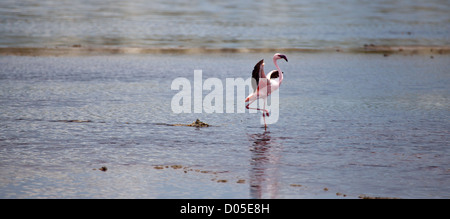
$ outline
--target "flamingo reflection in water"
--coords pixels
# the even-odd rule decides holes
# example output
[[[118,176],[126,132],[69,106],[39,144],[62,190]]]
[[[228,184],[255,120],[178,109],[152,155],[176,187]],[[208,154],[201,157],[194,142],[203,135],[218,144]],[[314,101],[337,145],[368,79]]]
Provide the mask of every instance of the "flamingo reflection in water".
[[[250,149],[251,155],[250,184],[250,196],[253,198],[278,198],[278,191],[279,187],[278,183],[279,175],[279,163],[281,151],[281,145],[273,140],[270,135],[270,132],[267,131],[261,134],[252,134],[248,136],[253,143]]]

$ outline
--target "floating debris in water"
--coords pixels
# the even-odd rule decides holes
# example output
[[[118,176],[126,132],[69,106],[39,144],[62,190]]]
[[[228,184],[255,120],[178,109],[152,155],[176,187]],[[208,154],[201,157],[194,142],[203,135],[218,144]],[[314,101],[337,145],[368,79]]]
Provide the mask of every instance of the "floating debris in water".
[[[183,173],[190,173],[188,172],[194,173],[209,174],[211,177],[211,181],[214,181],[218,183],[227,183],[232,181],[228,179],[217,179],[221,173],[226,173],[230,171],[214,171],[197,169],[191,168],[189,167],[176,164],[177,165],[159,165],[153,166],[153,168],[158,170],[169,169],[173,169],[175,170],[182,169]],[[246,179],[238,179],[235,183],[242,184],[246,183]]]
[[[358,197],[358,198],[363,199],[399,199],[401,198],[393,197],[381,197],[373,196],[361,195],[359,196]]]
[[[102,166],[102,167],[98,169],[101,171],[106,172],[108,170],[106,166]]]
[[[171,165],[171,168],[175,169],[179,169],[184,167],[181,165]]]
[[[336,195],[337,196],[347,197],[347,195],[339,192],[337,192]]]
[[[88,123],[93,121],[90,120],[51,120],[54,122],[58,122],[73,123]]]
[[[235,183],[241,183],[239,184],[245,183],[245,180],[244,179],[240,179]]]

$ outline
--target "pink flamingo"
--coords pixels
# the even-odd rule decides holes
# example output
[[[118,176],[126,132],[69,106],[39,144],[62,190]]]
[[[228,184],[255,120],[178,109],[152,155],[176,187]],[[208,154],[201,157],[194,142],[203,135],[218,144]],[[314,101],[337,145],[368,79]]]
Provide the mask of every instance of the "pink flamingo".
[[[252,73],[252,79],[253,77],[252,85],[254,92],[247,97],[245,101],[250,103],[245,107],[248,109],[253,109],[263,111],[263,115],[265,127],[265,131],[267,128],[265,117],[270,115],[267,109],[265,109],[266,101],[267,97],[273,92],[279,88],[282,82],[283,78],[283,73],[280,69],[276,61],[279,59],[285,59],[287,63],[288,61],[286,56],[277,52],[273,57],[273,61],[275,65],[277,70],[273,70],[266,76],[264,72],[264,58],[256,64]],[[264,100],[264,105],[263,109],[257,108],[251,108],[249,107],[253,102],[260,98]],[[279,80],[274,80],[279,77]]]

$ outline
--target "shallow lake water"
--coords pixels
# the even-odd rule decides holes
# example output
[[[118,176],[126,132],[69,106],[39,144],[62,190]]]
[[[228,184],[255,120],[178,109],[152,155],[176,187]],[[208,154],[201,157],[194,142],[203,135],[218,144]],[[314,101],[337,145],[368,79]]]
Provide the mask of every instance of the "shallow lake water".
[[[266,59],[266,69],[274,69],[270,53],[242,53],[115,55],[58,57],[0,56],[0,198],[357,198],[361,195],[381,197],[416,198],[450,198],[450,160],[449,153],[450,131],[450,80],[449,69],[450,55],[397,55],[338,53],[288,53],[289,63],[279,61],[285,79],[279,91],[279,120],[265,131],[260,123],[261,113],[172,113],[171,100],[178,91],[170,90],[174,78],[183,77],[193,82],[194,70],[202,69],[204,80],[212,77],[220,79],[225,85],[225,78],[249,78],[254,65],[262,58]],[[188,124],[198,119],[212,126],[203,128],[169,125],[179,123]],[[106,172],[98,170],[104,166],[108,168]],[[227,104],[238,104],[224,101],[224,109]],[[204,90],[204,97],[211,91]]]
[[[209,48],[328,48],[333,47],[350,48],[359,47],[365,44],[388,45],[434,45],[441,46],[450,44],[450,4],[448,0],[382,0],[378,1],[364,0],[341,0],[329,1],[289,0],[281,1],[263,0],[256,2],[247,0],[233,1],[202,0],[186,1],[143,0],[123,1],[116,0],[98,1],[74,0],[70,1],[48,0],[39,2],[26,0],[1,0],[0,5],[0,47],[45,47],[83,45],[132,47]]]

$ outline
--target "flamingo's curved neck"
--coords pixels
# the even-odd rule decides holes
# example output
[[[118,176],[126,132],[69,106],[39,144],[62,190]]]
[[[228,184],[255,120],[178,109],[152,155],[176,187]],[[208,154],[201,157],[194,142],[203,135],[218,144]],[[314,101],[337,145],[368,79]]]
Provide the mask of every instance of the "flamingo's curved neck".
[[[275,66],[278,71],[279,75],[279,83],[280,85],[283,79],[283,74],[279,66],[278,66],[276,57],[274,57],[273,60]]]

